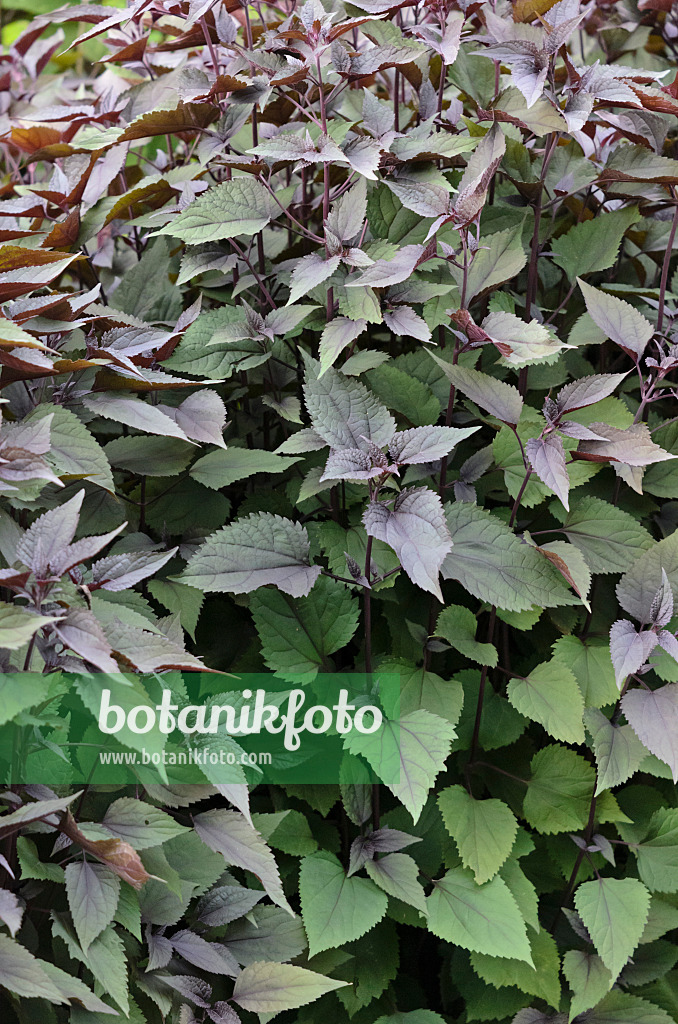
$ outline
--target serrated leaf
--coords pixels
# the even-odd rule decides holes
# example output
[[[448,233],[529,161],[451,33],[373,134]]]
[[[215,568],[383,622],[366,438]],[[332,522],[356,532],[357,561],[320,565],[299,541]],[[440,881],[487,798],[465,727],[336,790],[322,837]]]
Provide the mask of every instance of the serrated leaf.
[[[328,978],[300,967],[286,964],[260,963],[253,964],[243,970],[236,980],[232,999],[247,1011],[263,1014],[276,1014],[282,1011],[294,1009],[314,1001],[327,993],[343,987],[348,983]]]
[[[278,906],[292,913],[283,890],[277,865],[274,856],[257,831],[250,825],[242,814],[229,810],[211,810],[198,815],[194,819],[195,831],[202,841],[212,850],[222,855],[227,863],[250,871],[258,877],[270,897]]]
[[[591,1010],[587,1018],[587,1024],[672,1024],[673,1018],[663,1009],[641,997],[624,992],[614,990],[607,995],[595,1008]]]
[[[441,569],[443,577],[458,580],[466,590],[483,601],[511,611],[524,611],[535,605],[545,607],[573,603],[575,599],[569,594],[557,569],[535,548],[522,542],[506,525],[489,512],[469,503],[457,502],[446,507],[446,517],[453,543],[452,549],[445,559]]]
[[[512,896],[504,881],[498,876],[482,885],[477,885],[470,872],[462,868],[454,868],[435,884],[434,890],[427,899],[429,928],[437,936],[462,948],[494,956],[523,960],[531,964],[531,952],[524,921]]]
[[[16,650],[24,646],[39,629],[56,621],[56,617],[36,614],[19,606],[8,605],[2,604],[0,608],[0,647],[9,650]],[[0,713],[0,719],[4,718],[5,708]]]
[[[583,281],[578,280],[589,314],[597,326],[604,332],[606,336],[630,353],[638,357],[642,356],[654,332],[654,327],[641,313],[628,303],[618,297],[593,287]]]
[[[524,815],[529,824],[539,831],[548,834],[570,831],[577,831],[585,825],[588,815],[590,801],[594,786],[595,772],[586,760],[567,748],[557,745],[550,745],[537,752],[531,760],[531,775],[523,806]]]
[[[169,814],[138,799],[122,797],[112,802],[107,809],[102,821],[106,829],[116,837],[128,843],[136,850],[144,850],[161,844],[179,835],[185,834],[187,829],[174,820]]]
[[[491,957],[485,954],[474,952],[471,956],[472,967],[485,982],[497,988],[515,986],[522,991],[546,1001],[550,1006],[558,1008],[561,996],[561,988],[559,979],[560,959],[557,947],[552,937],[543,928],[529,937],[534,967],[522,960]]]
[[[529,438],[525,446],[525,451],[528,459],[538,477],[560,500],[565,508],[569,510],[569,494],[570,484],[563,445],[559,436],[554,433],[550,433],[541,438]]]
[[[226,946],[218,942],[210,942],[186,928],[171,935],[170,943],[175,952],[189,963],[201,970],[213,974],[237,977],[240,972],[239,966],[233,955]]]
[[[494,799],[474,800],[460,784],[444,789],[438,796],[438,804],[447,830],[455,841],[464,866],[472,870],[477,884],[482,884],[495,876],[509,855],[517,832],[517,822],[510,808],[500,800]]]
[[[607,424],[594,422],[590,426],[604,440],[583,440],[579,442],[577,457],[591,459],[595,461],[611,461],[630,466],[645,466],[673,459],[678,457],[662,449],[653,442],[647,424],[638,423],[623,429],[618,429]]]
[[[477,618],[468,608],[452,605],[445,608],[439,615],[435,629],[435,637],[442,637],[454,648],[467,658],[480,664],[496,667],[498,657],[496,649],[492,644],[479,642],[475,638],[477,627]]]
[[[597,778],[596,795],[607,789],[613,788],[628,780],[638,769],[647,752],[628,724],[621,726],[612,722],[596,708],[588,708],[584,714],[584,723],[592,738],[592,744],[597,766]]]
[[[574,900],[576,908],[604,964],[615,979],[634,951],[642,934],[647,919],[650,897],[644,885],[636,879],[600,878],[594,881],[582,883],[575,893]]]
[[[385,502],[377,501],[369,504],[363,516],[363,523],[368,535],[387,543],[396,552],[404,569],[415,584],[443,600],[438,577],[443,562],[452,545],[439,495],[427,488],[410,488],[400,493],[395,500],[392,510]]]
[[[589,376],[585,376],[562,387],[557,394],[556,403],[560,414],[565,414],[596,403],[611,395],[626,377],[625,373],[618,374],[596,374]]]
[[[158,233],[172,236],[190,244],[197,244],[245,235],[253,235],[262,230],[279,211],[278,206],[261,183],[251,176],[234,178],[209,189]]]
[[[678,782],[678,683],[669,683],[655,690],[633,689],[628,690],[622,699],[622,708],[626,719],[641,742],[649,751],[670,767],[674,782]]]
[[[65,873],[66,887],[69,906],[75,927],[82,950],[86,953],[92,941],[111,923],[117,907],[120,887],[120,879],[102,864],[92,864],[85,859],[67,865]]]
[[[568,1020],[572,1022],[575,1017],[598,1004],[611,988],[614,978],[597,954],[576,950],[570,950],[565,953],[563,960],[563,972],[573,993]]]
[[[610,630],[610,649],[612,661],[614,666],[617,685],[621,689],[625,679],[643,666],[656,646],[658,641],[657,635],[650,631],[638,631],[629,620],[620,619],[613,624]]]
[[[416,823],[426,802],[428,794],[448,755],[451,741],[457,735],[449,722],[424,710],[415,710],[394,721],[385,721],[379,731],[371,734],[359,734],[355,731],[348,735],[344,745],[349,752],[362,755],[397,798],[402,802]]]
[[[638,872],[642,880],[652,891],[670,893],[678,891],[678,811],[674,808],[660,808],[651,817],[648,831],[641,842],[632,846],[633,851],[637,858]],[[667,923],[671,925],[670,919]]]
[[[19,996],[46,999],[57,1004],[66,1003],[67,999],[60,991],[43,966],[43,962],[35,957],[27,949],[6,935],[0,934],[0,986]]]
[[[267,474],[281,473],[298,462],[298,458],[282,456],[263,450],[233,447],[211,452],[196,461],[191,468],[189,475],[205,486],[215,489],[226,487],[239,480],[248,478],[258,473]]]
[[[267,584],[272,584],[294,597],[300,597],[308,594],[320,574],[320,566],[310,566],[308,534],[302,526],[270,513],[254,513],[225,527],[207,539],[189,561],[180,581],[207,592],[247,593]]]
[[[417,865],[413,858],[406,854],[398,852],[394,852],[380,858],[366,861],[365,868],[370,878],[387,894],[412,906],[425,916],[427,912],[424,890],[418,880],[419,870]]]
[[[290,280],[290,293],[287,303],[288,307],[314,288],[324,283],[338,269],[340,262],[340,256],[334,256],[324,259],[320,253],[311,253],[300,260],[295,267]]]
[[[386,894],[370,880],[353,876],[347,877],[341,864],[331,853],[319,852],[302,859],[299,886],[303,920],[309,942],[309,954],[314,956],[321,951],[339,946],[358,938],[380,921],[386,912],[387,900]]]
[[[523,405],[523,401],[517,389],[511,385],[476,370],[445,362],[437,357],[432,351],[428,353],[443,371],[450,382],[472,401],[503,422],[514,425],[518,423]]]
[[[573,280],[579,276],[608,269],[615,262],[623,236],[627,229],[640,218],[637,207],[628,207],[623,209],[607,213],[603,213],[592,219],[574,225],[566,234],[562,235],[552,243],[553,260],[564,270],[569,280]]]
[[[592,572],[597,573],[625,572],[638,557],[640,553],[652,547],[653,541],[648,531],[630,514],[594,497],[586,497],[579,500],[570,511],[562,528],[569,540],[580,548]]]
[[[525,265],[527,259],[522,243],[522,223],[516,226],[482,237],[467,277],[466,298],[468,303],[480,294],[494,288],[517,275]],[[452,273],[459,287],[462,282],[463,272],[452,267]]]
[[[439,426],[424,426],[396,432],[391,439],[389,446],[389,457],[398,464],[423,464],[441,459],[448,455],[456,445],[476,431],[479,428],[458,428]]]
[[[137,398],[131,397],[119,397],[113,394],[104,394],[98,393],[83,398],[83,404],[94,414],[148,433],[178,438],[185,441],[190,439],[175,421],[159,409]]]
[[[320,369],[319,377],[323,376],[326,371],[335,363],[338,356],[364,332],[367,326],[367,321],[363,319],[353,320],[343,316],[339,316],[327,324],[322,333],[319,345]]]
[[[311,597],[294,600],[274,590],[260,590],[252,600],[251,609],[257,631],[262,643],[262,655],[267,665],[282,678],[295,683],[306,682],[315,677],[318,671],[334,671],[329,656],[350,642],[357,628],[359,609],[357,601],[345,587],[327,578],[320,578]]]
[[[512,705],[524,716],[541,724],[551,736],[558,740],[579,745],[585,741],[583,722],[584,702],[574,675],[561,661],[552,660],[538,666],[524,679],[514,678],[508,683],[507,694]]]
[[[304,391],[306,405],[315,431],[333,448],[365,448],[367,439],[380,448],[388,444],[395,431],[395,422],[387,410],[367,388],[330,367],[325,371],[321,381],[312,371],[308,373]]]

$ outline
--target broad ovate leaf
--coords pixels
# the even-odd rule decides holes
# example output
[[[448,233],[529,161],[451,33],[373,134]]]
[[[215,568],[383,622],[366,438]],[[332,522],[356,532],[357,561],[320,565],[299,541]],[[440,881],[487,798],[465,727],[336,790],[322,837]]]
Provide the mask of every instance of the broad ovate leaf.
[[[180,580],[207,592],[247,593],[270,583],[294,597],[307,596],[322,570],[310,564],[308,535],[304,527],[273,513],[254,513],[225,527],[209,537],[191,558]]]

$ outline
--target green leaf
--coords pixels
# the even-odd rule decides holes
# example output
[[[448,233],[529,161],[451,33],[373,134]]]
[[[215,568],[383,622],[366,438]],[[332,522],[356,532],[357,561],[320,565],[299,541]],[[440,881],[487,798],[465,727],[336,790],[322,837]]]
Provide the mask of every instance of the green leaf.
[[[47,461],[60,476],[84,476],[91,482],[112,492],[115,488],[109,463],[105,452],[90,431],[71,410],[59,405],[39,405],[23,422],[30,422],[41,419],[48,415],[52,416],[50,428],[50,447]]]
[[[215,489],[225,487],[239,480],[251,477],[256,474],[279,474],[301,460],[297,457],[289,457],[278,455],[262,450],[232,447],[211,452],[196,461],[190,471],[190,476],[206,486]]]
[[[310,564],[308,534],[304,527],[273,513],[254,513],[227,526],[209,537],[190,559],[179,581],[207,592],[247,593],[267,584],[272,584],[294,597],[307,596],[318,577],[322,568]]]
[[[525,265],[527,259],[522,243],[522,221],[519,225],[482,237],[468,273],[466,292],[466,299],[468,303],[480,294],[494,288],[517,275]],[[463,272],[453,267],[452,272],[459,287],[462,283]]]
[[[444,1019],[437,1013],[433,1011],[424,1009],[421,1009],[408,1012],[398,1012],[385,1016],[379,1017],[375,1024],[444,1024]]]
[[[653,546],[653,540],[648,531],[629,514],[597,498],[585,497],[575,503],[568,514],[562,529],[570,541],[580,548],[593,574],[625,572],[641,554]]]
[[[443,577],[458,580],[466,590],[483,601],[511,611],[525,611],[535,605],[546,607],[575,603],[577,599],[569,593],[561,575],[542,553],[521,541],[505,523],[487,511],[467,502],[458,502],[446,506],[446,518],[454,546],[446,558],[441,569]]]
[[[135,397],[119,397],[112,393],[97,393],[83,398],[83,403],[94,415],[103,417],[148,433],[178,438],[185,441],[189,440],[187,436],[174,420],[159,409]]]
[[[660,808],[651,817],[648,832],[640,843],[632,846],[638,862],[638,872],[643,882],[653,891],[672,893],[678,891],[678,810],[674,808]]]
[[[596,795],[605,790],[613,788],[628,780],[638,769],[647,752],[629,725],[614,724],[596,708],[588,708],[584,714],[584,722],[592,738],[592,744],[597,766],[597,780]]]
[[[582,883],[577,889],[574,899],[576,908],[604,964],[615,979],[636,947],[644,929],[648,914],[650,896],[644,885],[636,879],[600,878],[594,881]]]
[[[227,941],[228,947],[241,965],[247,966],[262,960],[283,963],[297,957],[306,950],[307,940],[300,917],[294,917],[277,907],[257,906],[246,917],[242,917],[230,925],[227,932]]]
[[[512,705],[524,716],[540,723],[554,739],[575,744],[584,743],[585,739],[582,717],[584,709],[584,702],[574,674],[560,661],[555,659],[537,666],[525,679],[514,678],[508,683],[507,694]]]
[[[194,446],[177,438],[167,437],[133,435],[121,437],[109,442],[104,449],[105,454],[112,466],[141,476],[155,476],[170,477],[182,473],[195,453]]]
[[[295,1009],[314,1001],[328,992],[334,991],[345,986],[346,982],[336,981],[300,967],[287,964],[262,963],[253,964],[242,971],[236,980],[232,999],[245,1010],[261,1014],[275,1014],[287,1010]]]
[[[83,859],[67,865],[65,872],[66,889],[69,906],[78,938],[85,954],[92,941],[111,923],[117,907],[120,887],[120,879],[102,864],[93,864]]]
[[[571,1023],[575,1017],[598,1004],[611,988],[614,978],[601,959],[597,954],[576,950],[570,950],[565,953],[563,960],[563,972],[573,993],[568,1019]]]
[[[127,973],[127,965],[123,943],[113,927],[109,925],[90,945],[86,955],[81,949],[73,932],[61,917],[54,917],[53,928],[54,935],[60,937],[67,945],[70,956],[84,964],[92,973],[99,984],[105,992],[109,993],[126,1016],[129,1010],[129,999]]]
[[[360,734],[356,731],[348,735],[345,741],[346,749],[351,753],[362,755],[397,798],[403,803],[416,823],[437,776],[443,769],[455,731],[449,723],[424,710],[416,710],[395,721],[384,721],[380,730],[370,734]]]
[[[303,923],[308,937],[310,956],[355,940],[377,924],[383,917],[387,908],[387,896],[372,881],[353,876],[347,877],[341,864],[334,856],[326,852],[318,852],[302,860],[299,883]]]
[[[16,810],[0,815],[0,836],[3,832],[13,830],[18,826],[39,820],[64,810],[75,800],[80,796],[82,790],[66,797],[32,801],[25,803]]]
[[[397,673],[400,677],[400,710],[404,716],[410,712],[422,709],[448,721],[452,726],[456,725],[460,715],[464,698],[462,684],[457,680],[445,680],[436,674],[422,667],[416,667],[405,661],[393,659],[387,659],[379,664],[380,670],[386,673]]]
[[[244,235],[253,235],[262,230],[279,211],[278,205],[259,181],[248,175],[230,180],[209,189],[195,200],[180,214],[157,233],[178,238],[190,244],[196,244]]]
[[[68,1001],[45,970],[42,962],[20,944],[0,932],[0,986],[20,996],[31,998],[42,998],[58,1004],[65,1003]]]
[[[449,870],[437,883],[427,901],[429,915],[428,920],[430,930],[441,938],[463,948],[492,956],[523,960],[531,964],[531,953],[525,925],[514,899],[504,881],[499,876],[480,886],[476,884],[470,872],[462,868]]]
[[[455,841],[464,866],[472,870],[477,883],[482,884],[495,876],[511,852],[518,826],[515,818],[509,807],[499,799],[475,800],[461,785],[452,785],[438,795],[438,804],[447,830]]]
[[[452,385],[460,390],[465,396],[504,423],[517,425],[523,406],[523,400],[516,388],[505,382],[473,369],[449,363],[439,358],[431,351],[426,351],[441,369]]]
[[[616,259],[623,236],[627,229],[641,217],[637,207],[627,207],[620,210],[600,214],[594,218],[574,225],[566,234],[561,236],[552,243],[553,260],[564,270],[568,279],[573,280],[579,276],[605,270],[613,266]]]
[[[482,749],[488,751],[509,745],[521,736],[528,724],[527,720],[517,712],[505,697],[499,694],[492,687],[487,687],[484,696],[479,736],[479,742]],[[479,696],[481,673],[475,670],[463,670],[457,677],[462,684],[464,697],[462,711],[457,727],[459,740],[453,745],[453,749],[468,750],[471,745]]]
[[[389,895],[398,899],[412,906],[422,914],[427,915],[426,901],[424,891],[418,880],[419,869],[414,859],[405,853],[395,852],[374,860],[368,860],[365,865],[365,869],[372,880]]]
[[[663,1009],[640,997],[615,990],[607,995],[590,1013],[586,1018],[587,1024],[673,1024],[674,1019]]]
[[[22,879],[28,879],[47,880],[63,884],[64,880],[64,869],[57,864],[41,861],[34,843],[27,836],[17,836],[17,853]]]
[[[0,604],[0,647],[10,650],[16,650],[24,646],[38,630],[44,626],[57,621],[56,617],[37,614],[18,605]],[[15,712],[10,709],[20,703],[24,707],[28,707],[32,701],[30,694],[36,692],[36,686],[29,683],[28,693],[15,693],[9,694],[9,704],[0,704],[0,721],[6,721],[13,717],[21,708],[17,707]],[[3,680],[0,684],[0,692],[9,688],[7,682]],[[24,703],[27,699],[30,703]]]
[[[574,636],[562,636],[553,645],[553,659],[563,664],[574,674],[584,699],[585,706],[598,708],[615,703],[619,697],[608,642],[591,639],[585,643]]]
[[[654,327],[641,313],[628,303],[613,295],[595,288],[580,280],[578,282],[586,303],[588,313],[596,324],[609,338],[631,354],[641,357],[654,332]]]
[[[475,638],[477,623],[476,616],[468,609],[462,606],[452,605],[445,608],[439,615],[435,629],[435,636],[444,638],[455,649],[467,658],[480,664],[496,667],[498,657],[496,649],[492,644],[478,642]]]
[[[262,589],[253,598],[250,607],[262,645],[261,652],[266,664],[282,678],[295,683],[309,682],[320,671],[334,671],[329,656],[349,643],[357,628],[359,609],[358,603],[346,587],[323,576],[315,585],[312,596],[295,600],[275,590]]]
[[[478,975],[487,983],[497,988],[515,986],[524,992],[542,999],[556,1009],[560,1006],[561,988],[559,979],[560,959],[555,940],[543,929],[529,937],[534,968],[524,960],[499,958],[476,952],[471,954],[471,964]]]
[[[174,820],[169,814],[140,800],[124,797],[111,802],[101,822],[106,829],[116,837],[128,843],[137,851],[157,846],[178,835],[185,834],[187,829]]]
[[[430,388],[425,384],[391,364],[385,364],[367,373],[367,380],[371,389],[389,409],[401,414],[410,425],[417,427],[434,424],[440,416],[440,404]]]
[[[595,775],[593,769],[583,757],[560,745],[550,745],[537,752],[531,761],[531,776],[523,806],[524,815],[531,826],[541,832],[549,834],[573,830],[578,831],[587,821],[590,800],[593,792]]]

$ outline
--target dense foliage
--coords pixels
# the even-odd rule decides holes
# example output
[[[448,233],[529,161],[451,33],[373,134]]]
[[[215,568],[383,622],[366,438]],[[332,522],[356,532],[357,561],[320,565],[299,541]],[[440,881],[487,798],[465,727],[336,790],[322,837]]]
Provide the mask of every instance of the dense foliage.
[[[504,1024],[669,1024],[678,1017],[678,646],[672,596],[678,581],[677,265],[676,145],[678,22],[671,0],[468,0],[129,0],[126,6],[2,0],[0,73],[0,354],[2,395],[0,441],[0,772],[0,1011],[3,1023],[140,1024],[253,1021],[426,1024],[495,1020]],[[96,733],[69,734],[75,709],[94,708],[98,672],[128,672],[136,696],[183,685],[177,670],[199,670],[203,698],[238,686],[226,673],[273,671],[285,681],[310,684],[318,672],[399,673],[400,782],[369,786],[370,745],[349,742],[337,785],[259,785],[249,768],[231,785],[83,786]],[[7,741],[9,722],[22,723],[29,745],[17,753]]]

